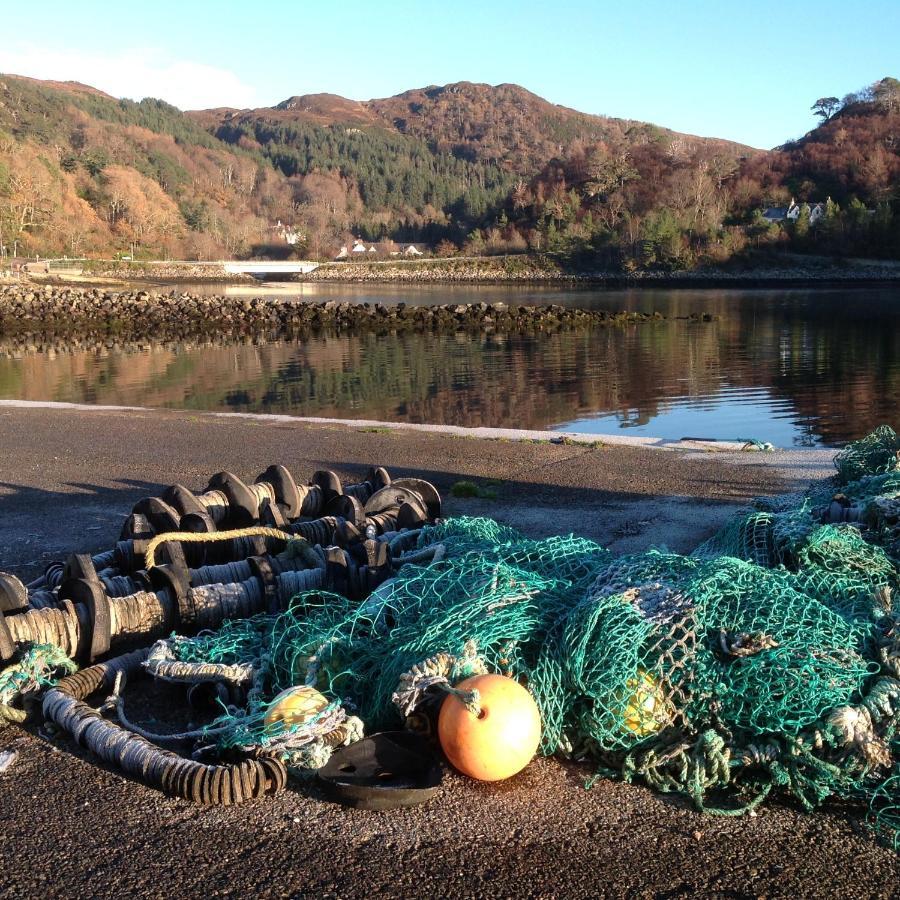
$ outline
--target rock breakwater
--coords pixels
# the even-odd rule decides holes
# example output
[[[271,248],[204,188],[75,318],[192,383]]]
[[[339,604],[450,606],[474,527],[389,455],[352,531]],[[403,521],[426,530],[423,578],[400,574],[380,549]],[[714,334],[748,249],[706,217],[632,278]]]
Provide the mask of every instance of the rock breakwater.
[[[502,303],[485,303],[412,306],[401,303],[393,305],[339,301],[316,302],[298,299],[204,296],[183,292],[156,294],[145,291],[115,291],[49,286],[12,285],[0,287],[0,336],[25,338],[50,335],[111,336],[128,340],[152,339],[166,340],[205,336],[296,336],[315,331],[373,331],[387,333],[403,331],[501,331],[514,332],[551,331],[573,328],[609,327],[666,321],[665,315],[578,309],[554,305],[509,305]],[[710,315],[691,316],[689,321],[709,321]]]

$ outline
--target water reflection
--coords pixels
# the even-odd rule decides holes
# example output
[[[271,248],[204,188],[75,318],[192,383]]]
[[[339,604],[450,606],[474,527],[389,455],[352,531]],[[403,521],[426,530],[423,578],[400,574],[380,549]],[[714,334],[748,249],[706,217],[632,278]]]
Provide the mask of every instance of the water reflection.
[[[430,286],[426,289],[337,285],[305,285],[316,298],[412,302],[562,302],[613,309],[659,310],[672,317],[707,311],[719,317],[710,325],[675,322],[549,335],[321,335],[304,342],[267,341],[224,344],[206,343],[14,351],[0,343],[0,397],[110,404],[130,404],[210,410],[239,410],[452,424],[579,430],[601,434],[620,430],[664,437],[757,437],[784,446],[844,443],[882,422],[900,423],[900,291],[893,289],[798,291],[566,291],[539,289]]]

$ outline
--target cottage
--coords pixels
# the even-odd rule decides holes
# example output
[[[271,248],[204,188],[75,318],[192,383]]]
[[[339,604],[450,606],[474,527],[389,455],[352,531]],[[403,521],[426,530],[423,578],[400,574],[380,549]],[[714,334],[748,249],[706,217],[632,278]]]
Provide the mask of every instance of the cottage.
[[[337,260],[358,259],[367,258],[371,260],[395,258],[402,256],[413,258],[423,257],[429,250],[425,245],[416,243],[398,244],[393,241],[367,242],[355,238],[352,245],[342,245],[333,258]]]
[[[801,215],[803,204],[797,204],[792,197],[789,206],[769,207],[763,211],[762,216],[766,221],[773,223],[796,222]],[[809,204],[809,226],[815,225],[825,214],[825,204],[821,203]]]
[[[293,226],[284,225],[279,219],[272,229],[283,241],[289,245],[294,246],[301,242],[305,236]]]

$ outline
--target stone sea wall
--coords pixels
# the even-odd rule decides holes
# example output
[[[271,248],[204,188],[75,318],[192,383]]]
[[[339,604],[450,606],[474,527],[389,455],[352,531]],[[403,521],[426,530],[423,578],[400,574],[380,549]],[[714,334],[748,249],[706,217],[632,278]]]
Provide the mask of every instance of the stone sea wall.
[[[354,283],[514,283],[545,282],[594,283],[611,286],[681,286],[690,287],[751,286],[813,283],[900,282],[900,267],[890,262],[865,264],[824,265],[817,261],[795,262],[787,266],[761,266],[745,269],[704,269],[673,271],[642,270],[629,273],[610,271],[564,269],[548,258],[523,255],[505,257],[437,259],[389,262],[341,262],[324,264],[301,279],[310,282],[332,281]]]
[[[109,336],[125,339],[183,339],[196,336],[299,335],[313,331],[351,331],[370,330],[386,333],[401,331],[544,331],[572,328],[615,326],[665,321],[661,314],[573,309],[557,305],[517,306],[502,303],[428,306],[389,305],[338,301],[317,302],[297,299],[202,296],[188,292],[156,294],[145,291],[117,291],[46,285],[13,284],[0,287],[0,337],[27,340],[32,336],[56,335]],[[708,321],[710,316],[699,316],[692,321]]]
[[[88,260],[80,264],[84,275],[100,278],[113,278],[125,280],[133,280],[232,283],[237,282],[253,282],[252,276],[239,274],[227,274],[220,263],[196,263],[181,261],[163,261],[157,262],[98,260]]]

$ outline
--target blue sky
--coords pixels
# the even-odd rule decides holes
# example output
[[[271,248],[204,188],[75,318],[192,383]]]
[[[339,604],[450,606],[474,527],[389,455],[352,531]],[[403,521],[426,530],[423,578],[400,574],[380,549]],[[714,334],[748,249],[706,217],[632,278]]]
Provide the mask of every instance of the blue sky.
[[[183,108],[271,105],[293,94],[332,92],[356,99],[388,96],[413,87],[457,81],[516,82],[552,101],[588,112],[650,121],[685,132],[728,138],[765,148],[806,132],[816,122],[808,108],[820,95],[844,95],[888,74],[900,77],[900,0],[795,2],[687,0],[680,2],[531,2],[452,0],[439,3],[388,2],[327,3],[287,2],[158,2],[146,4],[43,0],[37,4],[8,3],[0,5],[0,71],[45,78],[82,80],[120,97],[159,96]]]

